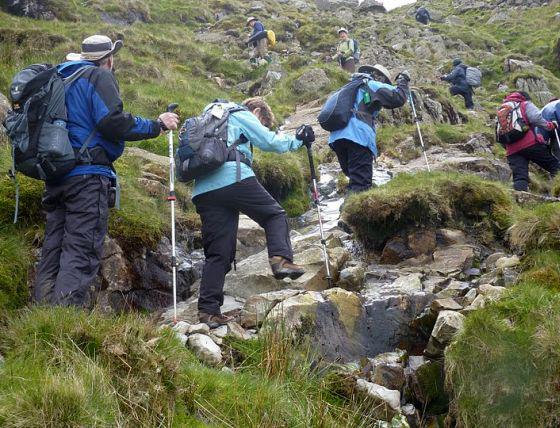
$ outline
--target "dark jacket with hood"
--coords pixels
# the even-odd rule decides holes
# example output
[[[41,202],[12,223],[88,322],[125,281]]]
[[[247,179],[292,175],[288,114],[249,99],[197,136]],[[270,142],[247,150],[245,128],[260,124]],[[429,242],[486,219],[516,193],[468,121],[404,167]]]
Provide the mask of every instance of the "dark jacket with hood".
[[[460,64],[455,66],[451,73],[447,75],[442,77],[441,79],[449,82],[460,89],[466,92],[472,90],[470,86],[468,85],[466,77],[466,72],[467,66],[464,64]]]
[[[544,119],[540,111],[532,102],[527,100],[523,95],[515,91],[504,99],[504,103],[511,102],[521,103],[521,111],[524,118],[528,123],[530,127],[530,129],[522,139],[512,144],[506,145],[506,153],[508,157],[519,152],[522,150],[540,143],[544,144],[544,139],[535,133],[535,127],[540,127],[549,130],[554,129],[554,125],[550,122]]]
[[[158,136],[161,130],[158,122],[134,116],[129,113],[123,111],[123,104],[119,94],[119,88],[115,78],[111,71],[98,67],[94,63],[86,61],[71,61],[58,65],[58,71],[63,77],[67,77],[83,67],[91,67],[82,76],[66,88],[66,104],[68,115],[67,126],[71,143],[75,149],[80,149],[91,133],[96,130],[88,145],[88,151],[92,159],[91,164],[84,164],[76,166],[65,178],[78,175],[90,174],[106,176],[110,178],[116,178],[111,165],[124,152],[124,141],[133,141],[153,138]]]

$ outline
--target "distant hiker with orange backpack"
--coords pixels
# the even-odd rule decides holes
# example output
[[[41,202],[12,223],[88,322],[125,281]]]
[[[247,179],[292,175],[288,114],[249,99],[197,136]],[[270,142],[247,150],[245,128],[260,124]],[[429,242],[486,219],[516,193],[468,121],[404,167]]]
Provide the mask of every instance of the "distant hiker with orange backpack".
[[[359,62],[360,54],[359,46],[357,41],[349,37],[349,31],[343,27],[338,30],[338,34],[340,41],[337,48],[337,52],[333,58],[339,62],[341,68],[351,73],[355,73],[355,65]]]
[[[258,65],[259,59],[264,59],[269,63],[271,62],[271,58],[268,52],[268,33],[262,23],[256,17],[252,16],[247,19],[246,25],[252,28],[252,33],[248,43],[251,48],[252,46],[251,59],[251,63]]]
[[[533,162],[554,176],[560,171],[560,162],[551,154],[550,150],[543,137],[536,132],[536,127],[549,131],[553,131],[558,128],[558,123],[546,120],[536,106],[532,103],[529,94],[520,91],[509,94],[497,112],[496,140],[505,147],[508,163],[512,171],[514,189],[520,191],[527,191],[529,183],[529,162]]]

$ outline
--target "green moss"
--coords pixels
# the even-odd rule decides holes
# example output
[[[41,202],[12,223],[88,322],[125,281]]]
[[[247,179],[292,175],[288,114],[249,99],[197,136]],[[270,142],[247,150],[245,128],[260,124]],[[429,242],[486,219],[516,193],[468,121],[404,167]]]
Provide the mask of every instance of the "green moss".
[[[538,426],[555,426],[560,418],[557,386],[560,381],[560,345],[558,341],[560,330],[560,296],[557,292],[540,287],[541,283],[526,281],[514,288],[500,301],[475,312],[468,317],[463,331],[446,352],[447,381],[454,391],[454,405],[458,422],[464,426],[510,426],[515,427]]]
[[[482,236],[489,234],[497,239],[508,225],[508,212],[512,207],[511,197],[502,184],[487,181],[475,176],[450,173],[420,173],[415,175],[403,174],[398,176],[386,185],[353,196],[348,199],[343,211],[343,217],[354,230],[358,238],[370,249],[379,247],[390,237],[404,231],[419,227],[438,226],[454,226],[471,228]]]

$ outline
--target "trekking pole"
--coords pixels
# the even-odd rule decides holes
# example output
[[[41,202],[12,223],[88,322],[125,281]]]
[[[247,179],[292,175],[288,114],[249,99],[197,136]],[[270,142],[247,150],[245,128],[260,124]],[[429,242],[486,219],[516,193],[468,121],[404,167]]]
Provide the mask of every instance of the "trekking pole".
[[[560,160],[560,139],[559,134],[557,129],[555,128],[554,130],[556,139],[555,143],[556,149],[555,151],[553,147],[551,151],[553,156],[559,160]]]
[[[325,262],[326,272],[326,278],[330,289],[332,286],[332,276],[331,276],[329,259],[323,227],[322,219],[319,201],[319,196],[317,188],[317,181],[315,172],[314,163],[311,145],[307,145],[307,150],[310,168],[311,175],[313,186],[313,201],[317,209],[320,235],[321,239],[322,249]]]
[[[430,166],[428,160],[422,135],[418,117],[417,114],[414,101],[413,99],[412,92],[410,92],[409,95],[409,101],[411,105],[413,112],[414,118],[416,125],[422,149],[425,160],[427,166],[428,172],[431,172]]]
[[[174,178],[175,174],[173,140],[173,132],[170,129],[168,135],[170,167],[169,178],[169,195],[167,199],[171,204],[171,230],[172,252],[172,257],[171,261],[172,269],[173,304],[174,311],[173,320],[175,325],[177,322],[177,277],[176,273],[177,269],[176,251],[175,222],[175,206],[176,198],[174,186]],[[179,106],[176,103],[168,104],[167,112],[172,112]]]

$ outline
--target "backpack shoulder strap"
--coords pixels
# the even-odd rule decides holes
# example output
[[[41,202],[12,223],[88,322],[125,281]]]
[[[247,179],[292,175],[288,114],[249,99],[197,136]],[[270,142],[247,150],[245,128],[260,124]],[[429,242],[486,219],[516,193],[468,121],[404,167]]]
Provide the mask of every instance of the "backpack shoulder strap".
[[[65,78],[63,78],[63,80],[65,87],[69,86],[81,77],[88,71],[96,67],[94,66],[84,66],[79,69],[71,75]]]

